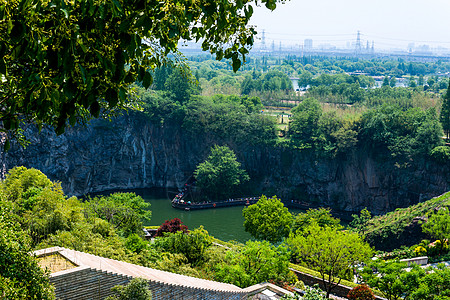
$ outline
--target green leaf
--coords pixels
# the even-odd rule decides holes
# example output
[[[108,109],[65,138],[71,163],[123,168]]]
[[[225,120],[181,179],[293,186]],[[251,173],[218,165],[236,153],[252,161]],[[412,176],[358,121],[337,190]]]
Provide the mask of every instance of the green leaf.
[[[0,58],[0,74],[2,74],[6,75],[7,69],[6,70],[6,65],[3,58],[4,57]]]
[[[233,71],[236,72],[238,71],[241,65],[241,61],[237,58],[233,58],[232,67],[233,67]]]
[[[7,139],[4,145],[4,150],[5,152],[9,150],[10,148],[10,141],[11,140]]]
[[[143,79],[143,86],[147,89],[149,88],[153,81],[153,79],[152,75],[148,72],[146,72]]]

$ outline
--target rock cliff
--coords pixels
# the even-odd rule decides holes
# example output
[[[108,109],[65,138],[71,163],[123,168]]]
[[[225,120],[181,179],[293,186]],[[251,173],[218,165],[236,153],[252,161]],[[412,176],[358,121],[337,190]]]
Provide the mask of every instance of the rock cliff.
[[[85,127],[70,128],[64,135],[56,136],[53,131],[44,129],[39,135],[32,125],[25,132],[32,142],[25,150],[15,144],[8,153],[3,153],[2,160],[4,171],[19,165],[41,169],[50,179],[60,181],[65,192],[70,195],[80,195],[108,190],[159,187],[181,187],[192,174],[197,164],[205,159],[208,154],[210,146],[220,142],[211,137],[193,136],[179,126],[171,124],[155,125],[149,122],[138,112],[116,118],[113,122],[95,120]],[[262,146],[238,145],[230,143],[245,168],[251,176],[254,193],[275,194],[286,199],[298,199],[332,207],[344,211],[359,211],[365,207],[375,213],[381,213],[425,200],[449,190],[450,174],[448,165],[440,165],[431,161],[411,161],[406,165],[398,166],[395,161],[376,159],[369,152],[358,149],[339,158],[321,158],[311,151],[300,151]]]

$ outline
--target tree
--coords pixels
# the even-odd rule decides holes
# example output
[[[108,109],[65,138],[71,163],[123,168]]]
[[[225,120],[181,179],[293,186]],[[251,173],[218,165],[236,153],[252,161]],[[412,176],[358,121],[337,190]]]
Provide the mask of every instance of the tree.
[[[442,106],[439,119],[442,125],[443,129],[446,134],[448,141],[450,138],[450,82],[446,93],[444,97],[443,98]]]
[[[429,218],[427,222],[422,225],[422,231],[431,235],[437,239],[441,241],[441,245],[446,240],[450,238],[450,216],[449,212],[447,208],[441,208],[434,214]]]
[[[155,243],[156,247],[165,251],[172,253],[176,253],[184,255],[188,262],[193,265],[197,265],[203,262],[205,258],[205,253],[208,247],[212,245],[211,238],[206,230],[201,226],[194,230],[187,233],[180,231],[173,233],[169,233],[165,235],[156,239]]]
[[[195,171],[196,184],[209,197],[217,199],[224,200],[233,194],[233,189],[250,179],[245,170],[241,169],[241,164],[236,159],[234,152],[226,146],[220,146],[216,145],[211,148],[211,153],[206,160],[198,165]]]
[[[363,271],[359,274],[368,285],[381,291],[388,300],[408,299],[408,297],[418,286],[419,279],[425,275],[425,270],[414,264],[412,266],[410,272],[406,271],[407,264],[399,261],[384,261],[376,259],[372,261],[364,267]]]
[[[312,224],[315,223],[321,227],[326,227],[341,228],[340,221],[339,219],[332,217],[330,208],[319,208],[317,209],[309,209],[304,213],[300,213],[296,215],[291,230],[292,233],[302,232]]]
[[[418,279],[418,283],[412,291],[409,299],[414,300],[423,300],[446,299],[450,299],[450,269],[444,266],[445,265],[441,265],[436,268],[427,270],[430,271],[425,274],[422,273]]]
[[[274,243],[282,240],[283,238],[288,236],[293,222],[293,216],[279,199],[275,196],[268,198],[263,195],[258,201],[258,202],[243,209],[243,215],[245,219],[244,224],[245,231],[249,232],[253,236],[258,239],[264,239]]]
[[[243,288],[247,287],[251,285],[272,280],[278,282],[289,282],[292,278],[292,274],[289,269],[289,255],[287,249],[282,246],[275,247],[266,241],[247,241],[246,245],[227,252],[224,262],[216,266],[215,279],[220,281],[234,284]]]
[[[352,273],[353,266],[368,259],[372,254],[372,250],[369,245],[362,240],[357,233],[341,231],[336,228],[328,227],[320,227],[317,223],[313,223],[301,234],[297,234],[291,233],[287,241],[287,243],[296,259],[307,266],[319,272],[328,298],[332,290],[340,283],[341,279]]]
[[[387,76],[385,76],[383,80],[382,87],[389,87],[390,85],[389,77]]]
[[[389,83],[390,87],[395,88],[393,87],[397,87],[396,86],[397,81],[395,76],[392,76]]]
[[[291,136],[295,139],[299,140],[302,144],[311,145],[319,141],[321,132],[320,133],[319,121],[322,115],[322,108],[318,100],[311,98],[307,98],[292,110],[292,120],[289,125],[289,131]]]
[[[19,227],[12,208],[11,202],[3,200],[3,194],[0,200],[0,294],[0,298],[5,299],[54,299],[53,287],[49,281],[49,274],[40,268],[35,258],[29,253],[33,250],[30,245],[30,239],[23,230]]]
[[[127,236],[132,233],[142,234],[143,220],[150,220],[151,212],[148,208],[150,205],[143,200],[142,197],[138,196],[133,193],[114,193],[108,196],[98,196],[87,200],[85,204],[85,213],[88,218],[98,217],[107,221],[122,232],[123,235]]]
[[[355,229],[355,231],[363,235],[365,234],[366,228],[365,228],[368,222],[371,218],[372,217],[370,212],[367,208],[363,208],[365,209],[362,209],[359,215],[353,214],[352,215],[353,219],[350,223],[349,225]]]
[[[351,300],[374,300],[375,298],[373,293],[371,289],[366,285],[362,284],[355,287],[348,293],[347,298]]]
[[[188,228],[187,226],[182,224],[183,223],[179,218],[175,218],[171,220],[166,220],[157,230],[155,236],[164,236],[164,233],[174,233],[180,231],[184,232],[182,233],[186,233],[188,232]]]
[[[152,295],[150,290],[148,281],[142,278],[133,278],[128,284],[124,286],[120,285],[113,287],[112,290],[116,295],[107,297],[105,300],[152,300]]]
[[[202,40],[202,49],[216,55],[217,60],[224,58],[232,60],[233,71],[238,69],[252,45],[256,30],[247,25],[253,13],[253,5],[263,3],[270,10],[276,9],[277,0],[215,1],[211,0],[199,1],[190,0],[183,2],[143,0],[145,1],[124,0],[110,1],[12,0],[2,2],[0,6],[0,79],[2,83],[0,90],[0,111],[1,131],[13,134],[19,132],[21,120],[33,121],[39,126],[46,124],[53,125],[57,133],[63,133],[68,121],[72,125],[92,117],[97,117],[114,109],[127,107],[130,102],[127,91],[130,84],[140,80],[147,89],[152,83],[151,71],[167,62],[171,53],[176,55],[179,40]]]

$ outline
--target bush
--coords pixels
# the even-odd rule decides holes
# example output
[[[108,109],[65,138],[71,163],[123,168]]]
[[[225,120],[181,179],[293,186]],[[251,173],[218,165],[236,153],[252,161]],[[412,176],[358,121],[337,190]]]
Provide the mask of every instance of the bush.
[[[366,285],[362,284],[355,287],[348,293],[347,298],[353,300],[371,300],[375,299],[374,295],[371,289]]]
[[[446,146],[437,146],[431,150],[431,156],[436,160],[440,162],[446,162],[450,161],[450,147]]]
[[[188,228],[187,226],[182,224],[183,223],[179,218],[175,218],[171,220],[166,220],[157,230],[155,236],[163,236],[165,232],[166,233],[175,233],[179,231],[183,231],[181,232],[186,233],[188,232]]]

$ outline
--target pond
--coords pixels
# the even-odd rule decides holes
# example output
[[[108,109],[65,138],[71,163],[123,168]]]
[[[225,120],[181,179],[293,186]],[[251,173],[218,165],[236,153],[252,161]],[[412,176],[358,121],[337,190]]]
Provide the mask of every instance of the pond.
[[[167,220],[178,218],[190,229],[195,229],[201,225],[213,236],[221,240],[227,241],[234,240],[240,242],[245,242],[251,238],[251,235],[245,231],[243,225],[244,219],[242,215],[242,211],[244,207],[237,206],[224,208],[186,211],[175,209],[171,207],[171,199],[163,190],[138,190],[133,192],[143,197],[145,201],[151,204],[152,217],[150,222],[144,225],[160,225]],[[295,213],[302,212],[299,209],[290,209],[291,212]]]

